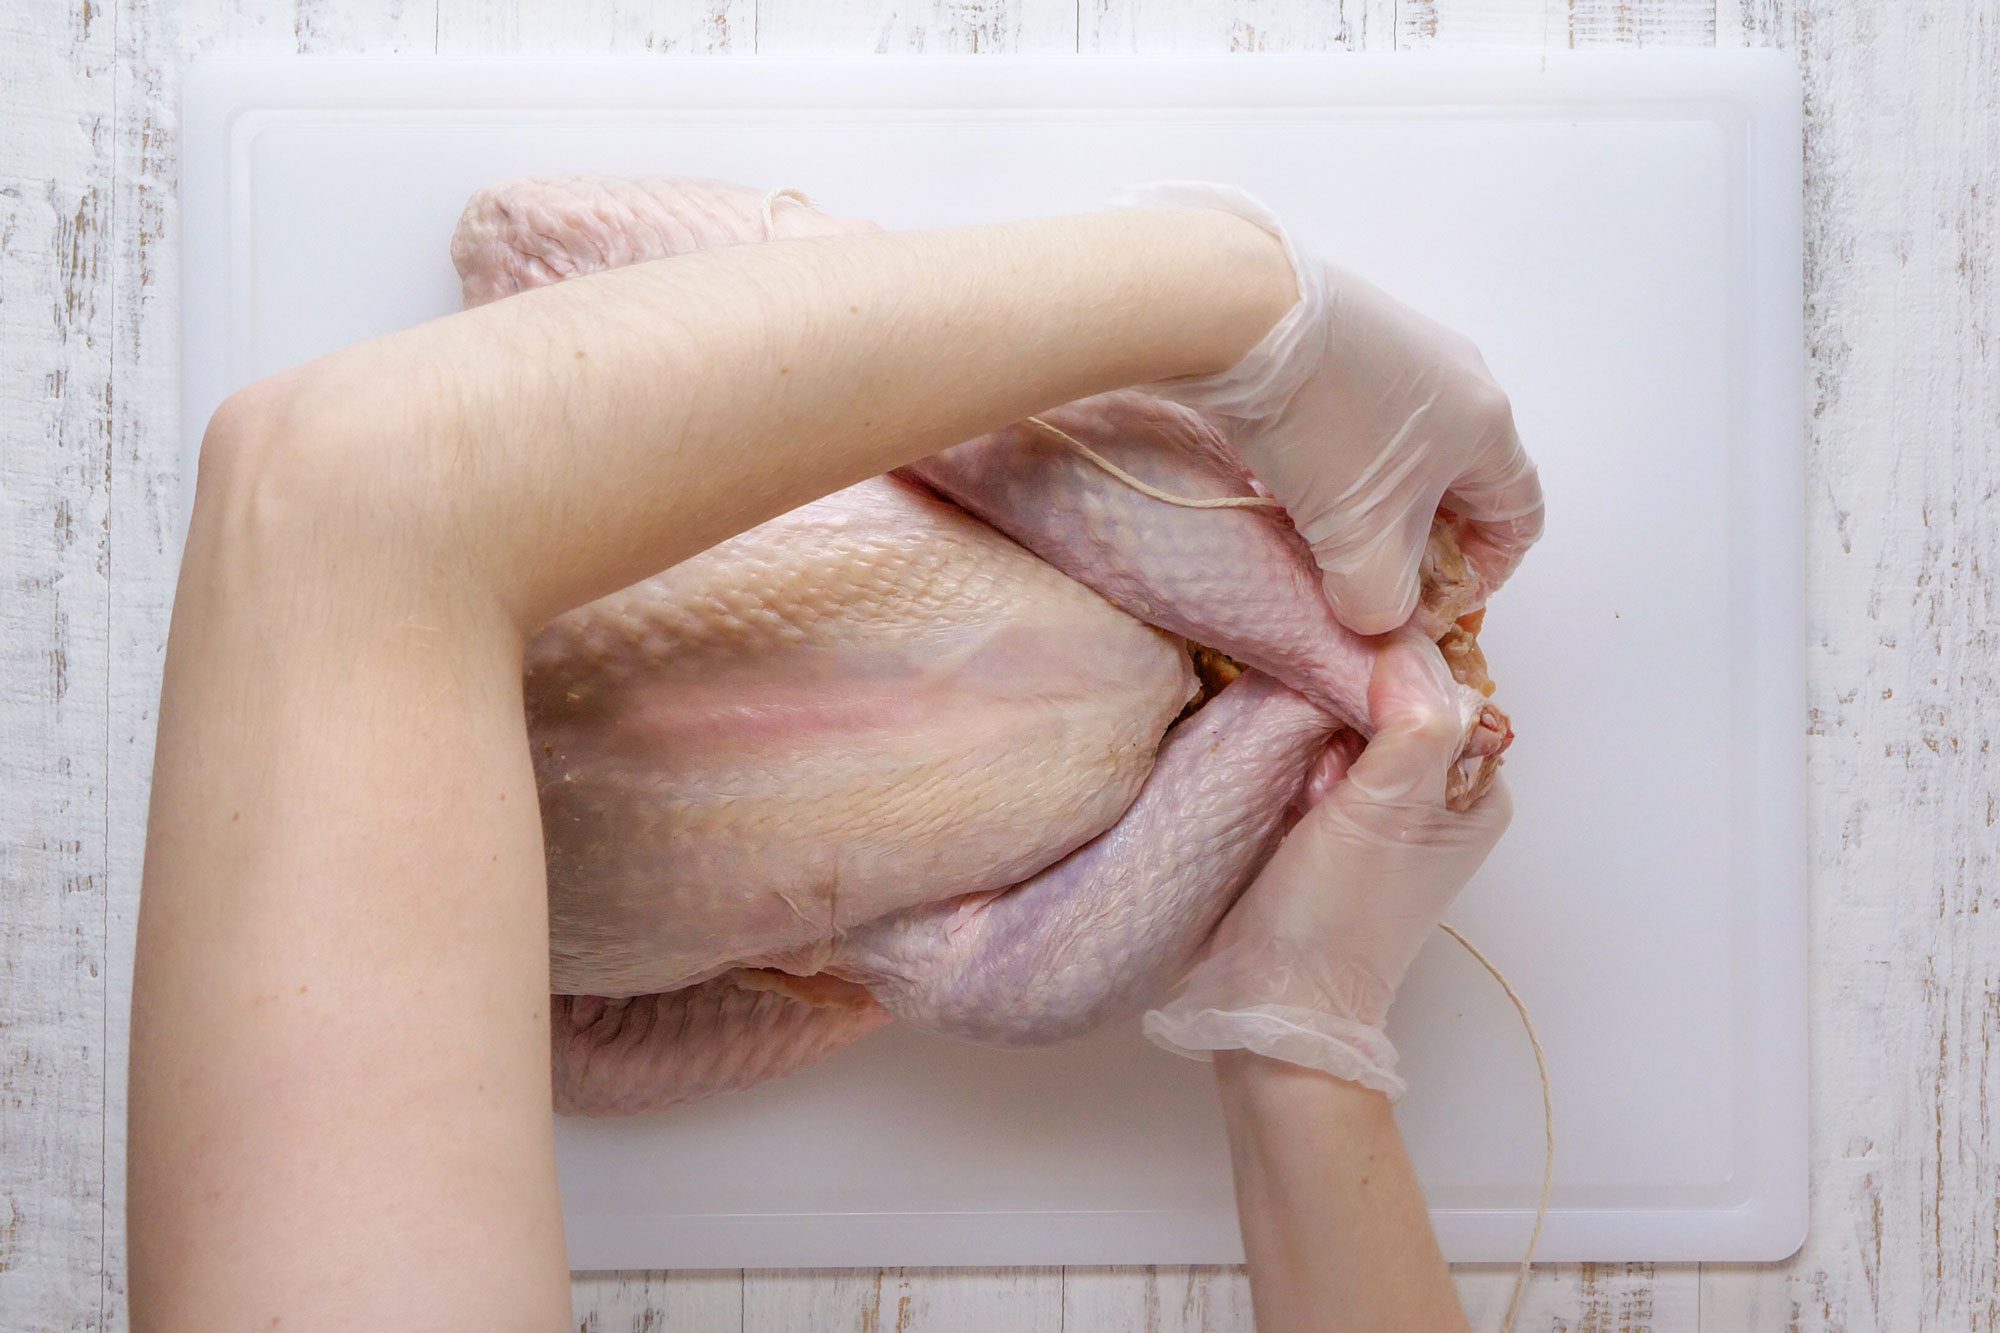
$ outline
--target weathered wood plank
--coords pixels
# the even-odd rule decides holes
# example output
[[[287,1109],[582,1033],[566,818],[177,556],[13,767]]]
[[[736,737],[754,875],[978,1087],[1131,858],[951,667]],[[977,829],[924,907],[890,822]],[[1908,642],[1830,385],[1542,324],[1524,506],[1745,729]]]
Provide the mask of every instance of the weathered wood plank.
[[[348,0],[294,0],[293,28],[297,50],[303,54],[419,54],[434,51],[438,8],[436,0],[376,0],[368,5],[357,5]]]
[[[1372,51],[1391,51],[1397,48],[1397,10],[1401,0],[1360,0],[1358,20],[1361,36],[1360,49]]]
[[[747,54],[755,48],[756,0],[698,0],[693,4],[668,0],[595,0],[558,6],[538,0],[437,0],[436,51],[449,55],[492,54]]]
[[[301,53],[306,54],[417,54],[433,52],[438,18],[437,0],[271,0],[180,0],[178,12],[185,51],[236,55]]]
[[[109,736],[108,740],[106,953],[105,1218],[104,1304],[107,1327],[121,1327],[126,1318],[124,1153],[131,966],[135,938],[159,680],[174,582],[179,511],[177,246],[174,242],[178,155],[174,77],[177,27],[173,11],[144,0],[118,0],[113,159],[115,203],[112,283],[115,389],[112,418]]]
[[[1060,1333],[1063,1327],[1063,1271],[1053,1268],[1009,1269],[776,1270],[746,1275],[743,1292],[743,1328],[775,1333],[872,1333],[889,1328],[901,1333],[958,1333],[962,1330],[1006,1330],[1010,1333]]]
[[[9,10],[0,24],[0,81],[6,88],[0,135],[0,597],[0,1037],[0,1309],[8,1326],[77,1329],[103,1328],[105,996],[104,978],[108,533],[113,382],[111,272],[114,25],[109,12],[78,2]]]
[[[1248,1283],[1241,1267],[1149,1267],[1145,1268],[1073,1268],[1064,1270],[1063,1328],[1106,1333],[1251,1333],[1254,1325]]]
[[[1402,48],[1447,47],[1521,47],[1549,49],[1592,47],[1711,46],[1716,42],[1717,10],[1715,0],[1400,0],[1398,7],[1398,46]]]
[[[175,8],[176,44],[181,54],[265,55],[295,53],[300,49],[297,28],[297,0],[181,0]],[[164,71],[171,79],[172,71]]]
[[[758,53],[851,54],[951,54],[1075,52],[1080,13],[1076,0],[892,0],[886,3],[855,2],[831,4],[821,0],[758,0],[755,49]]]
[[[1796,46],[1795,20],[1797,11],[1796,0],[1716,0],[1718,45],[1734,47],[1776,47],[1791,48]]]
[[[1406,49],[1502,46],[1544,49],[1564,47],[1568,37],[1566,0],[1397,0],[1397,49]]]
[[[1787,1327],[1805,1331],[2000,1328],[2000,1170],[1993,1139],[2000,1070],[1993,1046],[2000,1019],[2000,840],[1992,774],[2000,724],[1995,572],[2000,566],[1994,446],[2000,431],[2000,113],[2000,23],[1991,4],[1894,6],[1751,0],[1725,19],[1753,42],[1796,43],[1806,83],[1807,146],[1809,770],[1814,920],[1812,1231],[1804,1251],[1786,1266],[1711,1269],[1704,1277],[1703,1312],[1725,1327]]]
[[[576,1333],[741,1333],[745,1328],[743,1302],[743,1275],[735,1270],[709,1272],[655,1273],[595,1273],[574,1275],[572,1285]]]
[[[1146,53],[1311,52],[1365,48],[1371,19],[1377,16],[1363,0],[1331,0],[1306,6],[1287,0],[1231,0],[1212,4],[1160,3],[1156,0],[1080,0],[1078,46],[1090,54]],[[1393,24],[1381,22],[1376,40],[1392,41]]]
[[[1705,1326],[1700,1323],[1700,1289],[1696,1267],[1629,1263],[1538,1266],[1521,1304],[1516,1327],[1522,1330],[1552,1330],[1558,1333],[1624,1333],[1628,1330],[1647,1330],[1653,1333],[1691,1333]],[[1454,1283],[1474,1329],[1499,1329],[1515,1285],[1515,1269],[1510,1265],[1455,1269]]]
[[[1567,19],[1563,25],[1571,47],[1712,46],[1716,40],[1717,9],[1714,0],[1654,0],[1650,3],[1634,3],[1630,0],[1567,0]]]

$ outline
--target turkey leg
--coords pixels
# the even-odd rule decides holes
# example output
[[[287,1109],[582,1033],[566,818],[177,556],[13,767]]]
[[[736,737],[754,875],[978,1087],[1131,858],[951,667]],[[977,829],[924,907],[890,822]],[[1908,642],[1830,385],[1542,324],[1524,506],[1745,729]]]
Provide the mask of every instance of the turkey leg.
[[[1140,795],[1115,826],[1051,867],[1010,889],[928,904],[870,923],[835,941],[824,970],[863,985],[892,1015],[925,1030],[992,1045],[1029,1046],[1064,1040],[1140,1010],[1164,993],[1263,862],[1283,830],[1288,810],[1338,725],[1310,701],[1268,677],[1251,671],[1170,732]]]

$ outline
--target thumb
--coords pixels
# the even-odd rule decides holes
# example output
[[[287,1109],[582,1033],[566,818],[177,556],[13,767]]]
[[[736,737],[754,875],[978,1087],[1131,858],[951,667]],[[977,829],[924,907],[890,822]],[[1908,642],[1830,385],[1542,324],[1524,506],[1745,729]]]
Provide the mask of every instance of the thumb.
[[[1544,498],[1537,470],[1509,424],[1489,452],[1491,456],[1458,478],[1446,494],[1445,503],[1467,523],[1468,530],[1460,536],[1461,550],[1480,578],[1483,589],[1488,595],[1503,584],[1543,532]]]
[[[1408,623],[1420,600],[1419,572],[1429,533],[1430,514],[1406,514],[1356,540],[1358,534],[1346,533],[1311,541],[1311,547],[1322,574],[1323,590],[1338,620],[1356,633],[1367,635],[1385,634]]]
[[[1463,745],[1466,726],[1459,689],[1435,644],[1413,629],[1405,628],[1390,636],[1378,650],[1369,688],[1370,713],[1377,733],[1350,769],[1343,787],[1351,800],[1387,805],[1444,805],[1448,771]]]

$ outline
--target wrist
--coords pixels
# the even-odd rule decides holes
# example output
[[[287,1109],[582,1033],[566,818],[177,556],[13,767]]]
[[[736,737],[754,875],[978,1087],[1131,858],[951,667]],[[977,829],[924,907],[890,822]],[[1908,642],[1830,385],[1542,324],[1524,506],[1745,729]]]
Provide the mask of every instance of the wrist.
[[[1385,1093],[1323,1071],[1241,1049],[1215,1051],[1214,1064],[1218,1087],[1226,1109],[1232,1116],[1244,1112],[1257,1117],[1289,1114],[1303,1106],[1312,1106],[1320,1116],[1333,1115],[1345,1119],[1366,1119],[1390,1116],[1391,1101]]]
[[[1177,350],[1177,366],[1162,379],[1220,374],[1236,366],[1299,301],[1299,287],[1291,263],[1278,237],[1247,219],[1218,209],[1199,207],[1162,207],[1126,210],[1117,213],[1152,233],[1157,263],[1147,265],[1149,297],[1171,301],[1172,325],[1179,326],[1186,340]],[[1156,284],[1160,276],[1171,273],[1179,280],[1164,292]]]

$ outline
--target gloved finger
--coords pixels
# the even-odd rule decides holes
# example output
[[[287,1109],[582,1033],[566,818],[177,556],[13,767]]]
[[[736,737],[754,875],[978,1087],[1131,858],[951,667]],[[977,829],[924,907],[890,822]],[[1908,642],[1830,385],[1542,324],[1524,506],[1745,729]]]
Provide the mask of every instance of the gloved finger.
[[[1391,636],[1377,652],[1369,693],[1370,713],[1377,733],[1350,768],[1340,795],[1345,804],[1444,806],[1448,769],[1463,744],[1464,727],[1459,690],[1435,644],[1414,630],[1404,629]]]
[[[1440,808],[1406,833],[1403,844],[1412,854],[1426,858],[1434,873],[1451,886],[1453,895],[1471,879],[1511,824],[1514,809],[1511,792],[1498,777],[1474,805],[1461,813]]]
[[[1543,516],[1539,508],[1531,513],[1509,520],[1463,524],[1458,533],[1460,551],[1477,578],[1482,592],[1489,596],[1510,578],[1528,551],[1542,534]]]
[[[1416,628],[1403,628],[1381,640],[1377,646],[1368,691],[1370,719],[1378,733],[1426,730],[1441,719],[1453,726],[1462,726],[1459,705],[1460,690],[1437,644]]]
[[[1484,452],[1484,460],[1456,479],[1446,493],[1445,504],[1470,523],[1471,530],[1461,539],[1461,548],[1489,593],[1502,584],[1542,533],[1544,500],[1537,470],[1521,444],[1509,414],[1490,446]]]
[[[1276,933],[1340,935],[1349,949],[1403,934],[1413,956],[1431,925],[1482,866],[1512,821],[1511,791],[1499,780],[1466,812],[1454,812],[1442,805],[1356,804],[1354,777],[1330,799],[1306,814],[1287,835],[1259,878],[1280,891],[1239,900],[1238,910],[1264,909],[1255,921],[1243,925]],[[1393,987],[1400,967],[1384,964],[1377,971]],[[1326,898],[1329,883],[1345,883],[1351,894]]]
[[[1349,769],[1364,747],[1364,738],[1350,728],[1341,728],[1327,744],[1308,773],[1305,782],[1290,808],[1294,815],[1303,814],[1327,798],[1346,776]]]
[[[1481,861],[1510,826],[1514,815],[1514,805],[1511,791],[1503,777],[1496,776],[1480,799],[1457,817],[1470,845],[1480,846],[1479,855]]]
[[[1323,589],[1337,619],[1359,635],[1386,634],[1405,625],[1417,608],[1420,595],[1419,572],[1434,510],[1434,506],[1419,512],[1414,508],[1393,518],[1386,526],[1374,527],[1358,538],[1350,533],[1308,540],[1321,570]]]
[[[1472,446],[1447,488],[1456,511],[1481,520],[1507,520],[1539,507],[1541,498],[1537,471],[1520,438],[1510,403],[1505,393],[1487,379],[1469,394],[1470,407],[1462,425],[1466,443]]]

